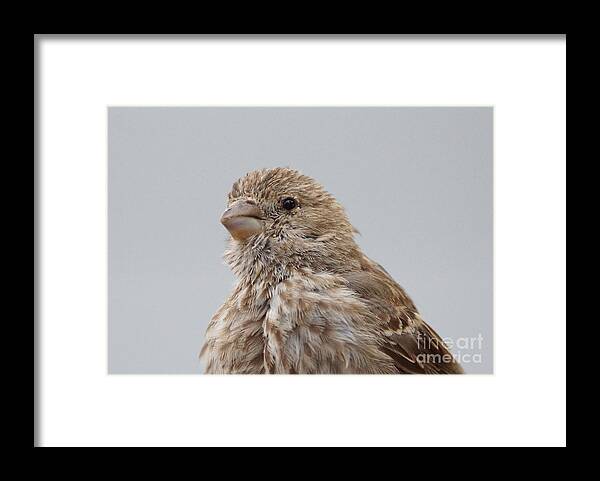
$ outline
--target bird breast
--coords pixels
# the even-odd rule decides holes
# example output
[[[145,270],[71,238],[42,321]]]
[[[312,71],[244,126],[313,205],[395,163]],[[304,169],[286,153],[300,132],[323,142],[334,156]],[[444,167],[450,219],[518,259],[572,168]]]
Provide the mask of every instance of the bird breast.
[[[257,296],[257,286],[249,286],[237,290],[222,308],[215,315],[208,330],[205,349],[207,372],[326,373],[393,372],[393,366],[388,358],[378,348],[373,333],[359,322],[368,315],[366,305],[346,287],[343,279],[335,275],[302,271],[272,287],[268,295]],[[257,304],[256,300],[262,297],[262,301]],[[382,362],[374,363],[378,359]]]

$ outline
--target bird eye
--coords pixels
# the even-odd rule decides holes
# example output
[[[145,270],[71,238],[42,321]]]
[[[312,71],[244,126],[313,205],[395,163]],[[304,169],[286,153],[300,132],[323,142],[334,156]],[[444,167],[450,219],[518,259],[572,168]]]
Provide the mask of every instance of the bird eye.
[[[294,209],[297,205],[297,204],[296,200],[290,197],[288,197],[283,199],[281,203],[282,207],[286,210],[290,210]]]

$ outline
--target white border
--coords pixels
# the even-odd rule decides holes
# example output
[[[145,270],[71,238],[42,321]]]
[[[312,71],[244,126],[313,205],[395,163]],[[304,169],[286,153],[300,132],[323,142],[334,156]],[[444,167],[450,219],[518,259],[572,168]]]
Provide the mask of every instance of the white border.
[[[454,40],[442,39],[296,40],[198,39],[140,40],[43,38],[39,41],[41,206],[41,410],[40,443],[45,446],[262,446],[277,445],[361,446],[564,445],[566,441],[566,280],[566,40]],[[495,105],[495,376],[429,377],[312,376],[307,377],[106,376],[106,107],[112,105]]]

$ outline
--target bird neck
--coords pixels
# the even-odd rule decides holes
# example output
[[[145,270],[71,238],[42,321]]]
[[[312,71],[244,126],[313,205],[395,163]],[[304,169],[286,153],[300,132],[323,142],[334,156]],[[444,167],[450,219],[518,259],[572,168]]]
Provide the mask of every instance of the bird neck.
[[[290,243],[272,242],[267,238],[258,238],[250,242],[240,242],[232,240],[224,255],[224,259],[240,282],[246,285],[255,287],[262,286],[266,289],[271,288],[301,271],[318,273],[322,272],[333,273],[341,273],[359,269],[361,254],[359,247],[353,241],[340,244],[329,244],[322,241],[304,241],[300,243]]]

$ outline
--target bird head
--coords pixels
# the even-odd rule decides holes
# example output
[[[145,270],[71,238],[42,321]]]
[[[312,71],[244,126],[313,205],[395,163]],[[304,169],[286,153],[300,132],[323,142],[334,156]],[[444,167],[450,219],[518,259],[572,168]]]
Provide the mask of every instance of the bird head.
[[[275,263],[281,265],[293,265],[297,267],[323,268],[343,270],[349,259],[358,249],[354,240],[354,229],[340,203],[313,179],[294,170],[286,168],[274,168],[250,172],[235,182],[228,196],[228,206],[221,218],[221,222],[229,232],[232,239],[230,250],[236,259],[250,257],[263,263]]]

